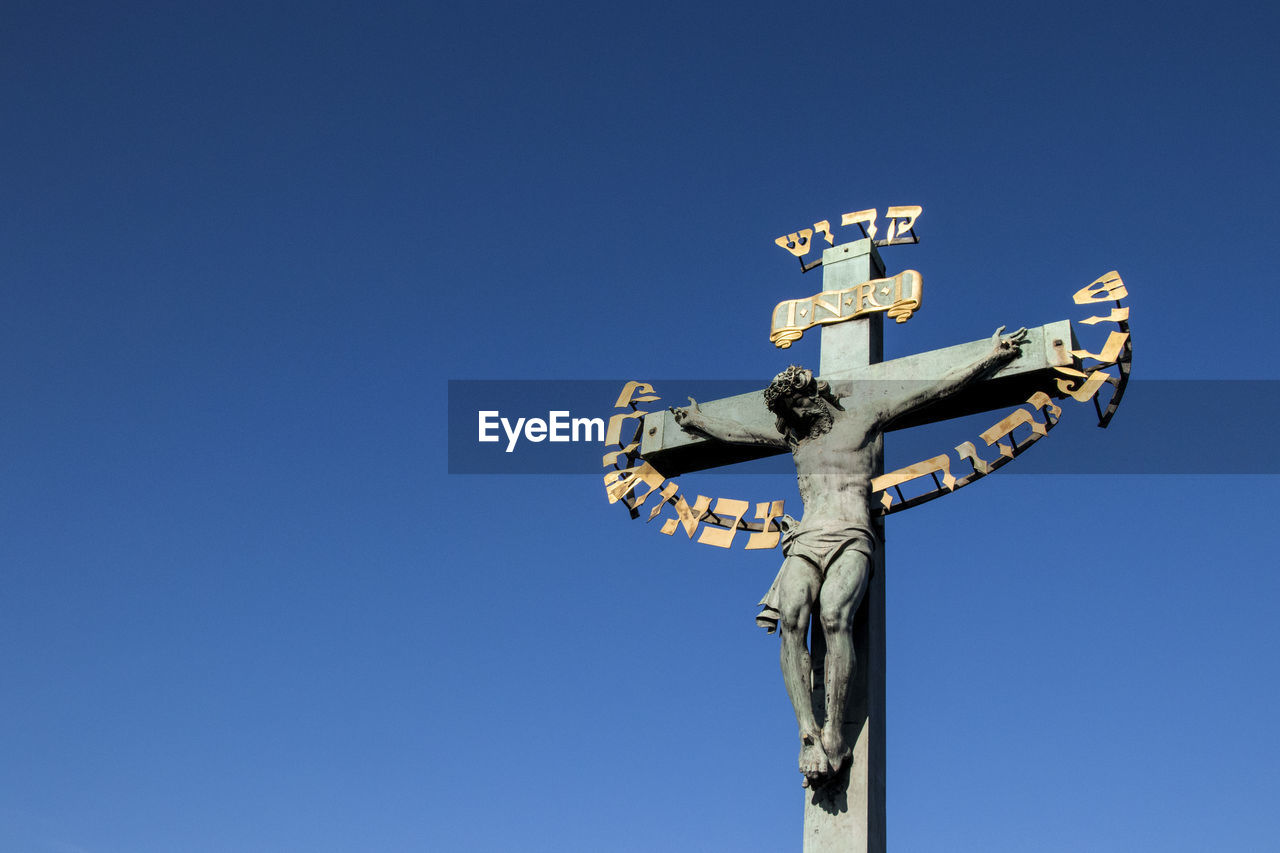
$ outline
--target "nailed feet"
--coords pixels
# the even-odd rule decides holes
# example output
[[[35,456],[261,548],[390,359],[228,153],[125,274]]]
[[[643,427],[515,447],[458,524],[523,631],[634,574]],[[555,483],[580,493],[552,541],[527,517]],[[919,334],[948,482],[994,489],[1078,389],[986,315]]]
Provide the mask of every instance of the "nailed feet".
[[[833,727],[827,726],[823,731],[821,740],[823,749],[831,768],[831,775],[837,774],[850,760],[852,756],[852,749],[846,742],[843,736],[843,727]]]
[[[802,745],[799,757],[799,768],[804,778],[802,785],[815,790],[825,784],[838,774],[851,761],[852,751],[844,739],[841,731],[832,729],[817,733],[802,735]]]
[[[832,772],[831,765],[823,748],[820,737],[816,733],[802,735],[802,745],[799,756],[799,770],[804,775],[803,787],[817,788]]]

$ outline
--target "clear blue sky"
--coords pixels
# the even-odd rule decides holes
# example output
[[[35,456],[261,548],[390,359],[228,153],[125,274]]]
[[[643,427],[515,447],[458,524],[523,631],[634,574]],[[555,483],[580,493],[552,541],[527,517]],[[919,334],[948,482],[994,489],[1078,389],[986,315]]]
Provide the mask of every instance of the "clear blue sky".
[[[859,207],[922,204],[921,245],[885,250],[889,267],[924,273],[926,306],[886,344],[894,356],[1072,316],[1070,293],[1112,268],[1129,282],[1136,353],[1132,394],[1103,438],[1128,449],[1136,475],[1003,473],[888,522],[888,835],[895,851],[1268,850],[1280,830],[1274,506],[1280,497],[1269,396],[1245,395],[1209,423],[1261,422],[1228,442],[1257,456],[1259,476],[1191,475],[1126,406],[1213,460],[1217,434],[1187,435],[1186,416],[1203,404],[1151,379],[1275,379],[1277,11],[1268,4],[469,4],[8,2],[0,18],[0,742],[0,852],[47,853],[797,849],[801,816],[794,724],[777,669],[777,643],[751,621],[779,553],[724,552],[664,537],[605,502],[598,476],[448,475],[445,421],[447,379],[761,379],[817,349],[773,350],[764,333],[772,304],[810,291],[774,237]],[[689,491],[798,504],[788,476],[690,475]],[[1052,435],[1030,454],[1070,470]]]

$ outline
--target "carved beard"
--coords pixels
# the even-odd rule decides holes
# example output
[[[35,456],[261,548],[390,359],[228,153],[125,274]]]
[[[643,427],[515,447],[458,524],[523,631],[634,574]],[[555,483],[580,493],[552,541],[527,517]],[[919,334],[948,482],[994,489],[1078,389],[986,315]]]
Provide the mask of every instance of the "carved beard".
[[[816,438],[830,431],[834,422],[834,417],[830,408],[822,398],[815,396],[814,400],[818,405],[820,411],[803,414],[792,410],[788,419],[791,424],[793,434],[798,441]]]

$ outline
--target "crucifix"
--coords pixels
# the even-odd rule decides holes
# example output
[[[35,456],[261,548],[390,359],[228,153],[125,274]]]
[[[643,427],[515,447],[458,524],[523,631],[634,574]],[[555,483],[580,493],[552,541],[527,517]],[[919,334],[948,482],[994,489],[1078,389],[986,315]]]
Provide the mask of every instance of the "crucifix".
[[[640,455],[666,477],[789,451],[794,456],[804,509],[803,519],[780,518],[784,561],[756,620],[769,629],[780,627],[784,681],[795,711],[801,739],[799,767],[806,790],[804,848],[807,853],[885,851],[885,574],[883,521],[870,505],[873,479],[883,474],[883,433],[1016,404],[1050,383],[1054,369],[1073,365],[1071,323],[1064,321],[991,338],[883,362],[883,311],[859,312],[878,286],[887,294],[904,276],[915,275],[915,308],[919,305],[919,276],[909,271],[889,280],[873,239],[866,238],[823,251],[823,292],[801,306],[782,304],[789,327],[823,325],[818,374],[794,365],[761,391],[646,415]]]

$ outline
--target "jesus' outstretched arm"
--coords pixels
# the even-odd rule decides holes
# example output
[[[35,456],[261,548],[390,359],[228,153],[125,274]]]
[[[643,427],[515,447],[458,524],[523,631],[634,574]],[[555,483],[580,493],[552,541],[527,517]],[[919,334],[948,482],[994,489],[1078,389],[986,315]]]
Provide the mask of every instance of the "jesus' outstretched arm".
[[[902,398],[891,402],[880,415],[879,422],[882,427],[898,418],[953,395],[974,381],[993,373],[1019,357],[1021,346],[1027,341],[1027,330],[1023,327],[1009,336],[1001,337],[1004,327],[1000,326],[992,337],[992,350],[988,355],[969,365],[951,370],[936,381]]]
[[[776,431],[764,432],[729,419],[710,416],[702,412],[696,400],[690,396],[690,405],[686,407],[674,407],[670,408],[678,425],[687,431],[695,432],[726,443],[772,447],[784,449],[789,449],[785,438]]]

